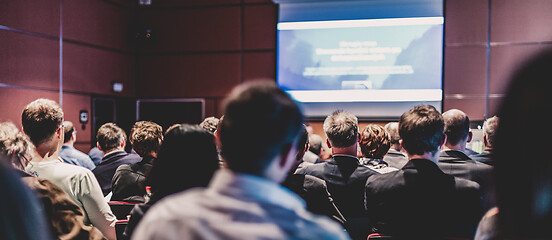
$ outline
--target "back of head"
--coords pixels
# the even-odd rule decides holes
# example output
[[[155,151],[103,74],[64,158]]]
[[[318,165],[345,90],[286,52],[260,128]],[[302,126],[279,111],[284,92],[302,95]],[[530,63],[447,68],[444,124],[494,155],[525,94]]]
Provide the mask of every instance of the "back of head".
[[[486,139],[486,147],[491,148],[493,147],[494,143],[494,141],[499,122],[499,118],[496,116],[492,116],[494,117],[489,118],[484,122],[483,127],[483,132]]]
[[[96,138],[101,150],[105,153],[109,152],[115,149],[120,147],[122,143],[126,141],[126,135],[124,131],[114,123],[104,123],[98,130]]]
[[[0,125],[0,155],[5,156],[3,159],[9,161],[9,164],[15,168],[20,170],[24,170],[30,160],[33,153],[34,147],[27,135],[19,131],[13,123],[9,122],[2,122]]]
[[[319,156],[322,150],[322,145],[323,141],[322,137],[316,134],[310,134],[308,139],[310,147],[309,150]]]
[[[426,153],[430,153],[435,154],[438,150],[444,139],[444,123],[443,118],[439,112],[432,106],[428,105],[420,105],[422,106],[417,106],[404,113],[401,117],[399,123],[399,134],[402,139],[405,150],[410,154],[422,155]]]
[[[146,121],[139,121],[134,124],[131,130],[129,139],[131,143],[133,148],[136,152],[136,153],[142,157],[149,156],[152,152],[157,153],[160,149],[163,138],[163,134],[162,127],[154,122]]]
[[[534,126],[536,121],[548,118],[548,109],[552,109],[552,102],[549,98],[552,87],[552,48],[533,58],[522,66],[513,76],[505,98],[502,103],[499,113],[500,122],[496,135],[492,158],[495,164],[497,204],[499,208],[499,230],[509,239],[552,239],[552,233],[549,228],[552,217],[552,202],[550,198],[552,194],[552,160],[550,156],[542,152],[551,147],[548,141],[539,140],[552,135],[552,127],[548,124],[540,124],[537,131],[528,130],[527,127]]]
[[[383,159],[384,155],[387,154],[391,144],[390,145],[389,135],[384,128],[378,125],[370,124],[361,132],[361,140],[360,145],[361,151],[364,157],[379,159]]]
[[[270,81],[248,82],[237,87],[233,90],[225,101],[224,108],[224,119],[220,124],[220,132],[219,136],[223,155],[229,168],[235,171],[253,174],[259,174],[263,172],[286,144],[293,144],[303,123],[303,116],[297,104],[282,90],[278,88],[274,82]]]
[[[399,144],[399,140],[401,139],[399,133],[399,126],[398,122],[388,122],[384,127],[384,128],[389,135],[391,145],[392,144]]]
[[[69,121],[65,121],[63,122],[64,128],[64,143],[65,143],[69,142],[75,130],[74,127],[73,123]]]
[[[358,136],[358,121],[357,117],[350,113],[345,111],[335,111],[325,119],[323,126],[324,131],[333,147],[342,148],[351,146],[357,144]]]
[[[217,127],[219,123],[219,119],[215,117],[206,117],[199,125],[200,127],[212,133],[214,133],[217,129]]]
[[[157,200],[167,195],[188,189],[194,187],[206,187],[214,173],[219,166],[219,162],[214,140],[214,136],[209,132],[197,126],[185,124],[179,124],[170,128],[165,135],[163,143],[159,151],[158,156],[153,166],[148,180],[151,185],[154,199]]]
[[[30,138],[33,143],[37,146],[50,139],[62,123],[64,116],[63,111],[55,101],[41,98],[29,103],[24,109],[22,115],[22,123],[24,131]]]
[[[468,117],[465,113],[460,110],[456,109],[452,109],[447,111],[442,114],[445,124],[445,133],[447,136],[447,143],[451,145],[457,145],[463,141],[467,140],[469,133],[469,129],[470,121]]]

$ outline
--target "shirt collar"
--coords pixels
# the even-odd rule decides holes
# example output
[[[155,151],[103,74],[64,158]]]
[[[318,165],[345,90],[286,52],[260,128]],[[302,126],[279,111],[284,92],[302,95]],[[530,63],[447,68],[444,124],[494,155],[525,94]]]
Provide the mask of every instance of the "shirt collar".
[[[305,202],[292,192],[289,190],[269,180],[253,175],[241,173],[236,173],[227,169],[221,169],[216,172],[209,185],[208,191],[212,191],[227,195],[235,196],[238,198],[247,198],[275,205],[294,210],[305,208]]]

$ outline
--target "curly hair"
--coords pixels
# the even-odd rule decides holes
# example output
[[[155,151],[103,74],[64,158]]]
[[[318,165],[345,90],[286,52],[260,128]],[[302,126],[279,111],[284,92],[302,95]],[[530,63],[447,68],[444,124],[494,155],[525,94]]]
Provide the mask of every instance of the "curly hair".
[[[31,159],[29,159],[33,152],[35,147],[31,142],[28,136],[21,132],[13,123],[9,122],[2,122],[0,125],[0,155],[6,156],[6,159],[11,159],[11,165],[18,169],[23,170],[27,164]]]
[[[153,122],[149,121],[139,121],[134,124],[131,130],[129,139],[131,143],[134,150],[142,157],[143,157],[153,152],[157,153],[160,149],[163,138],[163,131],[161,126]]]
[[[385,129],[379,125],[371,124],[364,129],[361,134],[361,140],[360,145],[361,151],[364,157],[379,159],[382,159],[384,155],[388,152],[391,144],[389,135]]]

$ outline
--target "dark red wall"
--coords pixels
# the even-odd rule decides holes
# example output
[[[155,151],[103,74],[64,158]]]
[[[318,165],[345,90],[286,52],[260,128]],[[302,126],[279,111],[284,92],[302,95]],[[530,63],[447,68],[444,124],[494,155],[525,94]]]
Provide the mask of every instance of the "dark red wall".
[[[206,98],[205,116],[220,116],[220,103],[231,88],[242,82],[254,79],[275,77],[275,62],[277,7],[271,0],[152,0],[152,6],[137,8],[135,0],[41,0],[4,0],[0,9],[0,25],[11,28],[7,30],[0,29],[0,119],[12,121],[19,125],[22,107],[39,96],[59,100],[59,47],[60,23],[63,31],[63,106],[68,120],[76,122],[79,109],[90,110],[90,98],[96,95],[121,96],[143,98]],[[546,0],[447,0],[445,6],[445,28],[444,109],[458,108],[468,113],[471,119],[482,120],[486,113],[490,116],[495,114],[508,84],[509,75],[529,56],[545,48],[552,47],[552,13],[552,1]],[[79,132],[79,146],[86,148],[90,143],[90,122],[86,131]],[[152,30],[151,41],[133,41],[133,35],[146,29]],[[112,81],[123,82],[123,93],[111,93]],[[63,16],[60,22],[60,8]]]

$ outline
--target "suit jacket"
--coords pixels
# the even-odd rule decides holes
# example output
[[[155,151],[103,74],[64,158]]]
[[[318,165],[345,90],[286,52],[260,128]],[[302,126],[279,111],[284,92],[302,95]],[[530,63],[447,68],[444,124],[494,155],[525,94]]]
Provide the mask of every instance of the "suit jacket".
[[[481,163],[472,159],[462,152],[454,150],[445,150],[440,153],[439,161],[438,164],[442,171],[453,176],[474,181],[480,184],[483,204],[485,211],[496,205],[493,190],[492,176],[493,172],[493,167],[489,165]]]
[[[139,202],[145,202],[146,186],[146,179],[150,172],[155,158],[151,156],[145,156],[143,160],[137,163],[129,165],[125,164],[118,167],[112,179],[112,190],[113,194],[110,200],[116,201]]]
[[[494,166],[494,163],[491,156],[492,156],[492,154],[491,150],[485,150],[481,153],[476,155],[471,156],[471,158],[479,162],[484,163],[491,166]]]
[[[384,156],[383,161],[384,161],[389,164],[390,167],[395,167],[393,168],[401,169],[408,161],[408,157],[403,153],[394,149],[390,149],[386,155]]]
[[[141,161],[142,158],[138,155],[134,154],[129,154],[123,151],[116,151],[108,154],[104,156],[100,164],[92,171],[101,187],[105,197],[111,191],[112,185],[112,179],[114,175],[116,170],[120,165],[127,164],[133,164]]]
[[[380,175],[371,176],[367,181],[366,187],[365,206],[368,214],[373,220],[374,232],[388,234],[398,238],[415,239],[431,239],[445,237],[463,237],[472,238],[478,221],[482,213],[479,200],[479,184],[465,179],[456,178],[441,171],[437,165],[429,160],[423,159],[412,159],[403,168],[398,171]]]
[[[295,174],[306,175],[310,175],[321,179],[325,181],[328,190],[331,194],[335,204],[347,221],[345,227],[353,239],[366,239],[369,229],[367,225],[371,224],[364,211],[364,188],[367,178],[378,173],[365,166],[361,165],[356,157],[344,155],[334,155],[333,159],[317,164],[309,165],[297,170]],[[316,206],[327,206],[327,199],[306,198],[307,205]],[[311,193],[319,192],[319,189],[314,188],[310,189],[308,185],[304,187],[307,194]],[[316,212],[320,214],[325,214],[332,211]],[[333,219],[338,219],[339,216],[330,215]],[[322,201],[320,202],[311,202],[313,201]]]
[[[303,157],[303,161],[305,162],[312,163],[320,163],[321,161],[319,156],[314,153],[310,151],[306,151]]]

